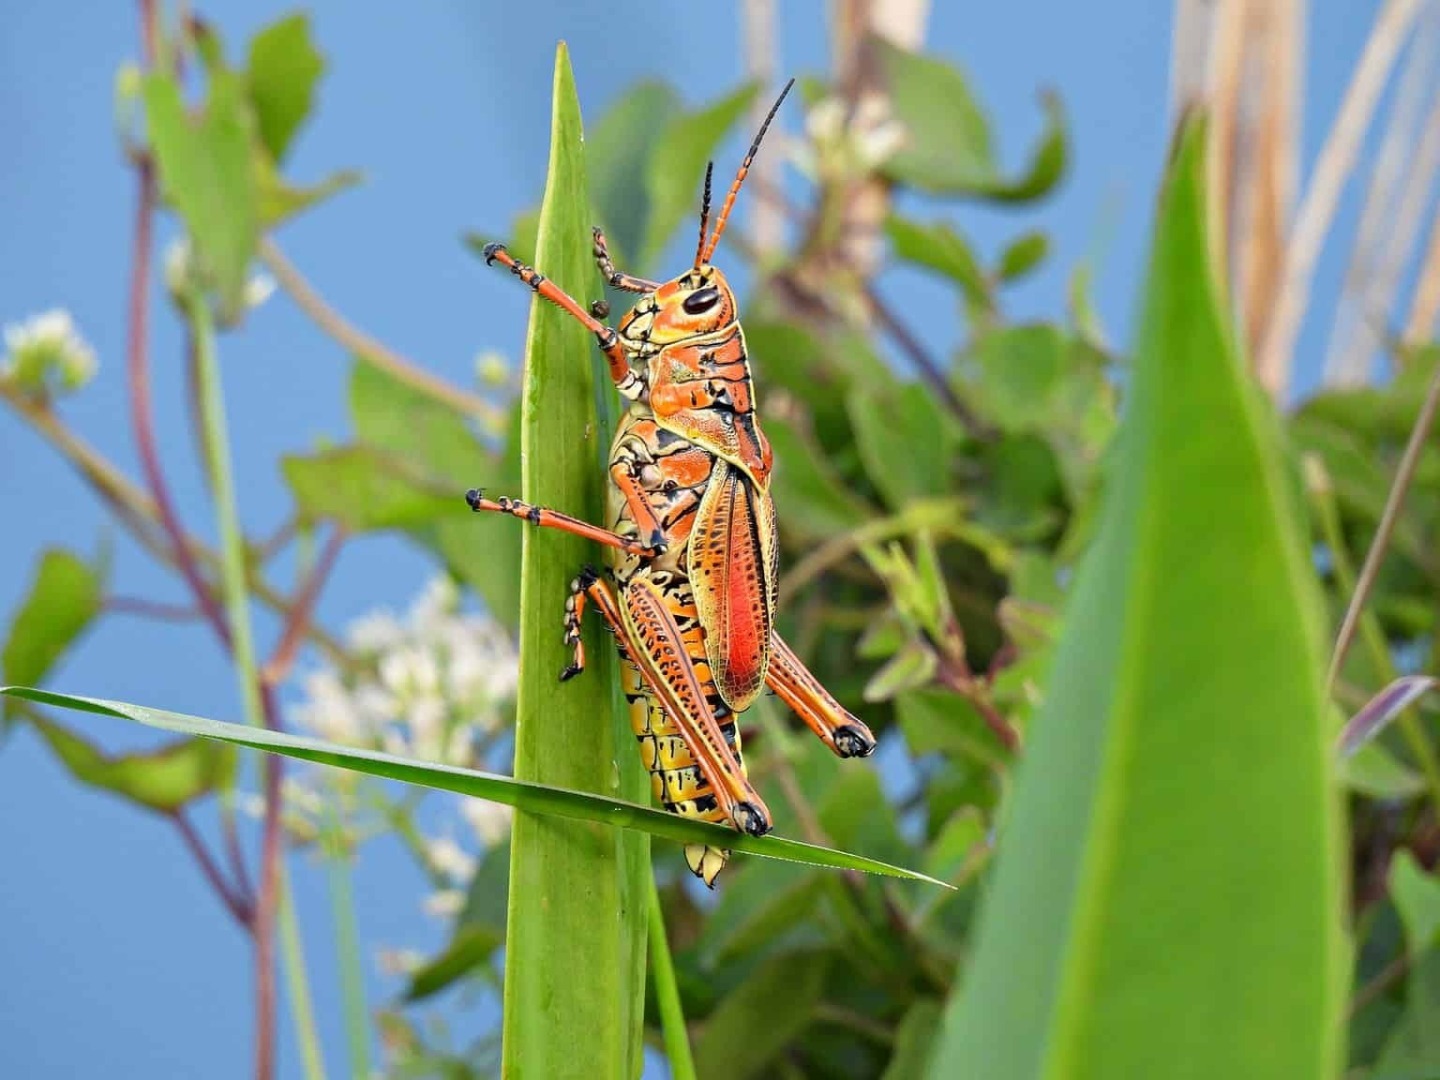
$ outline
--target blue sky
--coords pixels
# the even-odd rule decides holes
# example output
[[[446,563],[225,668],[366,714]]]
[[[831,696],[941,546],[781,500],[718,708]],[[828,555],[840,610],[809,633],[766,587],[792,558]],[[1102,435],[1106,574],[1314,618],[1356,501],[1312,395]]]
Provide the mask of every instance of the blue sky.
[[[544,174],[554,41],[569,40],[583,107],[592,120],[619,91],[640,77],[669,78],[692,104],[712,99],[741,81],[737,22],[724,5],[659,18],[656,5],[632,0],[359,5],[329,1],[311,5],[316,36],[331,60],[317,113],[297,144],[291,175],[304,181],[352,165],[366,171],[365,185],[287,227],[279,238],[291,257],[339,309],[375,335],[457,382],[468,381],[478,349],[518,355],[529,295],[480,265],[457,241],[464,228],[500,229],[538,197]],[[0,1037],[9,1076],[146,1077],[209,1076],[247,1076],[252,1034],[248,952],[164,824],[71,784],[24,732],[0,749],[0,972]],[[1055,241],[1051,264],[1013,297],[1016,316],[1059,315],[1069,268],[1098,253],[1096,303],[1112,336],[1126,342],[1167,129],[1170,5],[1152,0],[1017,0],[1005,5],[935,3],[929,47],[962,66],[993,117],[1004,161],[1017,167],[1040,127],[1039,90],[1055,87],[1070,114],[1074,166],[1059,195],[1028,214],[921,206],[922,216],[952,215],[991,254],[1022,228],[1044,227]],[[115,68],[137,52],[132,5],[89,5],[82,18],[66,5],[17,0],[0,17],[0,128],[7,162],[0,212],[0,323],[55,306],[68,306],[101,357],[97,382],[64,405],[65,419],[132,475],[138,475],[123,382],[124,299],[135,188],[111,126]],[[290,504],[276,466],[278,455],[345,434],[346,356],[278,296],[221,347],[243,517],[254,535],[283,522]],[[93,632],[52,681],[65,689],[226,718],[239,716],[232,671],[202,632],[115,616]],[[58,543],[91,553],[112,532],[88,490],[22,423],[0,410],[0,618],[15,609],[40,549]],[[334,625],[382,604],[402,609],[428,576],[425,560],[391,539],[367,537],[349,546],[319,610]],[[1377,4],[1316,0],[1306,84],[1305,162],[1312,161]],[[188,449],[176,326],[156,295],[153,354],[158,429],[181,513],[200,536],[213,535],[211,512]],[[361,931],[370,943],[428,948],[443,930],[418,911],[423,887],[400,852],[374,845],[360,868]],[[323,876],[300,861],[295,883],[333,1076],[342,1074],[342,1041]],[[829,49],[822,2],[785,2],[780,51],[787,72],[822,70]],[[936,349],[953,344],[960,330],[954,304],[936,284],[908,274],[886,282]],[[114,582],[123,593],[179,601],[177,583],[126,540],[117,537]],[[222,0],[202,6],[236,51],[253,30],[291,9],[268,0]],[[1316,281],[1315,309],[1326,311],[1338,288],[1344,244],[1332,244]],[[88,725],[112,747],[143,745],[145,735],[98,719]],[[1302,372],[1313,372],[1327,319],[1302,337]],[[285,1030],[283,1075],[298,1075],[293,1044]],[[1354,224],[1354,198],[1341,209],[1340,237]],[[395,987],[374,974],[376,999]]]

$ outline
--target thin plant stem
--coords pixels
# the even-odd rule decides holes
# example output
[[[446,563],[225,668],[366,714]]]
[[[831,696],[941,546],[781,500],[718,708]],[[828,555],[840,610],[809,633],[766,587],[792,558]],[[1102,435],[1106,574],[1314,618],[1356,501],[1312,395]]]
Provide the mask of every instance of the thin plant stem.
[[[1382,682],[1392,682],[1397,673],[1382,631],[1373,612],[1354,606],[1360,590],[1341,525],[1332,487],[1327,475],[1320,472],[1316,475],[1307,475],[1307,483],[1323,537],[1330,553],[1337,586],[1340,592],[1351,596],[1351,608],[1355,610],[1354,627],[1348,633],[1342,628],[1327,680],[1327,693],[1334,692],[1348,646],[1357,631],[1364,640],[1366,648]],[[1440,810],[1440,767],[1413,706],[1403,711],[1395,722],[1425,778],[1436,808]]]
[[[315,1021],[312,997],[304,959],[302,940],[288,873],[281,871],[278,904],[278,921],[286,972],[288,993],[305,1077],[309,1080],[325,1080],[324,1062]]]
[[[172,816],[178,832],[210,885],[237,923],[248,930],[252,924],[253,914],[241,889],[226,881],[214,859],[183,809],[179,809]]]
[[[914,503],[898,515],[870,520],[848,531],[835,535],[812,550],[796,563],[780,582],[779,594],[788,600],[822,574],[848,559],[866,545],[909,534],[922,528],[929,528],[938,533],[945,533],[957,526],[963,533],[965,526],[956,524],[963,521],[963,504],[954,500]]]
[[[292,667],[320,594],[346,539],[346,531],[337,526],[331,533],[319,558],[308,570],[289,613],[279,642],[264,669],[263,676],[268,684],[277,685],[285,679]]]
[[[649,903],[649,937],[651,972],[666,1056],[669,1062],[672,1080],[695,1080],[696,1073],[672,958],[669,948],[658,887],[652,874],[650,878]]]
[[[1354,995],[1347,1009],[1347,1019],[1352,1018],[1367,1007],[1403,978],[1411,966],[1411,954],[1407,949],[1393,959]]]
[[[337,812],[330,806],[323,840],[327,858],[327,873],[336,941],[337,956],[351,1077],[365,1078],[371,1075],[368,1007],[360,958],[360,945],[353,891],[353,861],[344,844]]]
[[[129,614],[160,621],[173,622],[191,622],[203,616],[197,607],[153,601],[142,598],[123,595],[111,595],[105,599],[103,606],[106,612]]]
[[[1353,639],[1360,615],[1369,597],[1397,522],[1420,456],[1429,437],[1440,402],[1440,365],[1438,365],[1429,385],[1425,399],[1392,483],[1380,521],[1363,565],[1338,635],[1327,679],[1327,686],[1332,688]]]
[[[213,453],[209,462],[221,545],[221,573],[228,629],[246,722],[257,727],[273,726],[279,718],[272,692],[261,686],[252,635],[246,579],[246,549],[239,521],[223,395],[216,355],[213,319],[205,297],[192,293],[184,301],[195,343],[203,425]],[[280,757],[266,754],[261,765],[265,798],[260,879],[254,922],[256,978],[256,1024],[255,1074],[258,1080],[269,1080],[275,1073],[275,1013],[274,928],[280,876],[279,816],[280,812]]]
[[[153,164],[147,156],[138,163],[139,183],[130,284],[127,368],[131,421],[142,470],[161,525],[176,564],[208,623],[224,646],[230,645],[230,630],[209,582],[204,579],[189,547],[163,473],[153,421],[148,350],[149,285],[156,186]]]
[[[478,417],[484,421],[498,423],[504,419],[502,412],[495,405],[481,397],[458,388],[432,374],[414,361],[401,355],[352,325],[327,303],[271,239],[262,237],[259,249],[260,257],[285,292],[319,328],[354,355],[425,395],[460,412]]]

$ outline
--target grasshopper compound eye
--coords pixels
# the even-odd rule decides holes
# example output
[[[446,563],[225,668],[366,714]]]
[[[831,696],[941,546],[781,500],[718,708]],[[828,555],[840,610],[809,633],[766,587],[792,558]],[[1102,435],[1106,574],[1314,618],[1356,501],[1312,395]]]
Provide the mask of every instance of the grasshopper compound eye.
[[[714,287],[706,287],[693,292],[684,299],[682,303],[683,309],[688,313],[694,315],[702,314],[712,309],[720,301],[720,292]]]

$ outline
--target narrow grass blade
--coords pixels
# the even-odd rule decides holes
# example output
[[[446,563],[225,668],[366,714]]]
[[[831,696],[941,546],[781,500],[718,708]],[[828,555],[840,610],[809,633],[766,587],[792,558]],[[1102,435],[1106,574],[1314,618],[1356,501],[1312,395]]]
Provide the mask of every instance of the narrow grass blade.
[[[650,891],[649,916],[650,957],[655,998],[660,1016],[663,1041],[672,1080],[695,1080],[696,1073],[674,966],[668,943],[659,893],[652,875]]]
[[[685,844],[709,844],[783,861],[858,871],[951,887],[930,876],[862,856],[771,835],[756,837],[619,799],[494,774],[393,756],[284,733],[107,700],[23,687],[0,687],[0,696],[133,721],[161,730],[216,739],[297,759],[502,803],[530,813],[633,830]]]
[[[971,960],[950,1005],[930,1076],[1018,1080],[1164,1076],[1169,1080],[1257,1077],[1333,1077],[1343,1072],[1341,1001],[1350,962],[1342,931],[1341,816],[1332,739],[1326,722],[1319,596],[1295,511],[1272,416],[1236,358],[1207,257],[1203,124],[1192,114],[1183,126],[1161,203],[1131,384],[1097,538],[1080,569],[1034,737],[1018,778]]]

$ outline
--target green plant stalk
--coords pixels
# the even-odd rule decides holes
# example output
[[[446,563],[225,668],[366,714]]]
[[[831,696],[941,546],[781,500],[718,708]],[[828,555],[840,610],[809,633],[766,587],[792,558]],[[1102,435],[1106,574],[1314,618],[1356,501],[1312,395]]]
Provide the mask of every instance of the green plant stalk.
[[[345,848],[338,818],[332,807],[324,835],[324,845],[328,862],[327,872],[336,940],[337,956],[351,1076],[365,1078],[371,1076],[368,1009],[360,960],[360,945],[354,901],[351,858]]]
[[[652,874],[650,885],[649,922],[650,960],[654,991],[660,1016],[663,1041],[672,1080],[695,1080],[696,1074],[675,972],[666,934],[659,891]]]
[[[216,354],[213,316],[203,295],[192,291],[185,299],[185,308],[194,338],[202,423],[207,443],[213,448],[208,463],[220,537],[223,596],[232,639],[232,648],[245,721],[254,728],[266,727],[249,610],[245,543],[239,519],[223,393]],[[293,985],[307,985],[298,936],[282,932],[281,945],[288,981]],[[292,993],[290,999],[293,1019],[301,1044],[318,1043],[308,999]],[[282,863],[278,873],[280,915],[283,921],[285,877]]]
[[[502,1065],[506,1077],[629,1079],[640,1072],[647,906],[648,845],[627,833],[520,812],[515,819],[512,844],[505,970]],[[592,545],[564,533],[525,527],[521,578],[520,657],[514,774],[516,778],[628,798],[646,799],[643,772],[622,715],[615,708],[615,649],[589,626],[588,671],[563,685],[556,680],[571,658],[558,630],[569,585],[580,568],[597,557]],[[597,418],[597,394],[610,391],[599,373],[599,358],[588,334],[560,310],[537,300],[531,309],[522,400],[522,497],[533,504],[560,507],[590,521],[601,520],[604,472],[598,467],[606,436]],[[589,213],[580,112],[564,43],[556,56],[550,161],[536,247],[538,269],[559,286],[581,297],[600,287],[589,254]],[[476,521],[477,544],[486,528],[521,528],[513,521]]]
[[[312,998],[305,966],[303,961],[294,963],[287,962],[285,972],[303,1068],[307,1080],[325,1080],[325,1070],[315,1022]],[[279,879],[278,918],[283,952],[288,957],[303,958],[302,936],[299,927],[288,873],[282,868]]]
[[[1308,494],[1324,540],[1329,550],[1337,586],[1343,596],[1353,596],[1357,586],[1356,573],[1343,532],[1333,490],[1328,483],[1307,483]],[[1416,706],[1404,709],[1395,722],[1414,760],[1425,779],[1433,805],[1440,812],[1440,764],[1425,733]],[[1358,615],[1358,633],[1384,685],[1394,681],[1398,674],[1374,609],[1366,607]]]
[[[215,449],[208,462],[221,544],[221,573],[224,603],[233,640],[233,652],[244,718],[251,726],[264,727],[264,717],[249,609],[244,538],[239,521],[223,395],[215,349],[213,317],[203,296],[192,294],[186,298],[186,309],[195,339],[202,423],[206,438]]]

